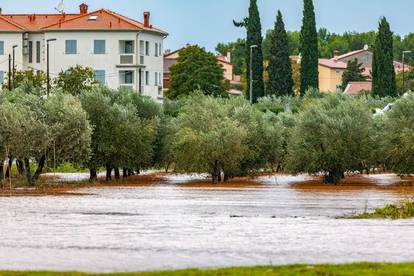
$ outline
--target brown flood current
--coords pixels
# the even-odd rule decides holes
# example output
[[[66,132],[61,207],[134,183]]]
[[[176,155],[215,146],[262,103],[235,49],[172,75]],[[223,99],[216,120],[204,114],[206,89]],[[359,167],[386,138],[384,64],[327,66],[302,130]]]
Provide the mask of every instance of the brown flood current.
[[[236,179],[228,184],[211,185],[205,176],[171,175],[160,174],[135,177],[127,182],[86,184],[80,190],[68,184],[36,191],[20,191],[20,197],[0,197],[0,269],[31,270],[87,271],[98,272],[154,270],[170,269],[302,263],[346,263],[360,261],[414,262],[414,220],[345,220],[336,217],[370,210],[414,195],[413,179],[402,179],[390,174],[352,177],[346,179],[341,186],[329,186],[321,184],[320,179],[306,176],[288,176],[284,175],[264,176],[253,179]],[[65,180],[80,180],[79,175],[64,175]]]

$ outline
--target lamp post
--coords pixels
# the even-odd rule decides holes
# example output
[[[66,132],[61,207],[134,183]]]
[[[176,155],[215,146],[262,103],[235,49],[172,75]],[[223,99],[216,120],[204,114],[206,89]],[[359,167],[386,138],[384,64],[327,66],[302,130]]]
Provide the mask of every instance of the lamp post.
[[[55,39],[48,39],[47,41],[46,39],[47,45],[47,96],[49,96],[50,90],[50,70],[49,66],[50,68],[49,61],[49,43],[57,40]]]
[[[258,45],[251,45],[250,48],[250,90],[249,88],[250,94],[250,103],[253,104],[253,71],[252,67],[253,57],[253,49],[258,47]]]
[[[405,54],[411,54],[412,51],[406,50],[408,51],[403,51],[402,54],[403,71],[403,83],[402,87],[403,91],[402,92],[402,96],[405,92]]]
[[[13,57],[12,72],[12,82],[13,80],[12,84],[14,90],[15,87],[15,70],[16,72],[15,65],[15,49],[19,46],[17,45],[13,45],[12,48],[13,51],[12,52]]]

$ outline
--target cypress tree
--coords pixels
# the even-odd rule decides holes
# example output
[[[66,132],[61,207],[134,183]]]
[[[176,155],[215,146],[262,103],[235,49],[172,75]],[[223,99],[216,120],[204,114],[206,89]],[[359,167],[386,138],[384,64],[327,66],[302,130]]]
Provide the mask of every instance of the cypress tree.
[[[280,11],[278,11],[277,19],[275,24],[275,28],[271,37],[270,54],[268,70],[269,76],[269,80],[267,86],[267,94],[270,95],[282,96],[283,95],[293,95],[293,89],[292,66],[289,54],[290,54],[288,38],[285,28],[282,15]]]
[[[302,56],[301,61],[301,71],[300,69],[301,77],[301,95],[304,95],[307,89],[312,88],[319,88],[318,57],[318,41],[316,28],[316,24],[313,1],[311,0],[304,0],[304,6],[302,27],[300,37],[300,51]]]
[[[264,95],[263,68],[263,58],[262,45],[263,41],[261,24],[260,17],[257,5],[257,0],[250,0],[249,17],[244,19],[242,22],[234,22],[235,26],[240,27],[247,27],[246,49],[247,53],[246,58],[246,77],[248,86],[246,95],[248,100],[250,97],[250,56],[251,46],[256,45],[256,48],[252,48],[252,61],[253,97],[252,96],[253,103],[256,103],[258,98],[263,97]]]
[[[385,17],[382,17],[379,24],[379,31],[376,37],[373,54],[372,76],[373,80],[372,93],[379,96],[383,97],[388,96],[397,96],[396,77],[393,62],[393,34],[390,29],[390,26]]]

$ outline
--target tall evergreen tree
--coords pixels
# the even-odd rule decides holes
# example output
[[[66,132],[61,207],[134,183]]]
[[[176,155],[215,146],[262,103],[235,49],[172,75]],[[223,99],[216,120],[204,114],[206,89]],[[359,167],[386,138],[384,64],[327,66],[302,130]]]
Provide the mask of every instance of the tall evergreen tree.
[[[385,17],[382,17],[379,24],[379,31],[376,38],[374,49],[372,71],[373,85],[372,90],[373,94],[383,97],[388,96],[397,96],[396,82],[396,78],[395,73],[393,62],[393,34],[390,29],[390,26]]]
[[[238,23],[234,22],[235,26],[240,27],[246,27],[247,29],[246,48],[248,55],[246,55],[246,63],[247,67],[246,74],[246,78],[248,82],[248,87],[250,87],[250,52],[252,49],[252,58],[251,56],[252,63],[253,95],[252,99],[255,104],[259,98],[264,96],[263,68],[263,58],[262,45],[263,41],[261,23],[259,12],[257,5],[257,0],[250,0],[249,17]],[[247,98],[250,99],[249,88],[246,94]],[[251,49],[251,46],[256,46],[255,48]]]
[[[319,88],[318,63],[318,40],[316,28],[316,24],[313,1],[311,0],[304,0],[304,6],[302,27],[300,37],[300,51],[302,56],[301,61],[301,95],[304,95],[307,89],[312,88]]]
[[[342,76],[342,83],[341,88],[343,92],[346,88],[349,82],[356,81],[366,81],[367,77],[363,74],[364,70],[361,66],[362,66],[362,63],[358,63],[358,62],[357,58],[353,60],[349,60],[347,64],[347,67]]]
[[[285,28],[282,15],[280,11],[278,11],[277,19],[275,24],[275,28],[272,35],[270,49],[270,53],[269,64],[268,68],[269,78],[267,86],[267,94],[270,95],[282,96],[283,95],[293,95],[293,89],[292,66],[290,58],[290,54],[288,38]]]

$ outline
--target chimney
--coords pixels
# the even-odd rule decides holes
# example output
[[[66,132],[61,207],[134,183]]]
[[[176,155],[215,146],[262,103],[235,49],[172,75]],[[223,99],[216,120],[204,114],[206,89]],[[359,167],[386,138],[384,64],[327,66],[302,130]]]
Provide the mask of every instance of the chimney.
[[[149,28],[150,26],[150,12],[144,12],[144,26],[145,28]]]
[[[334,51],[334,56],[332,57],[337,58],[340,54],[341,53],[337,50]]]
[[[88,12],[88,5],[84,3],[83,3],[79,6],[80,10],[80,14],[87,14]]]
[[[231,59],[232,49],[230,48],[228,49],[227,50],[226,61],[229,63],[231,63]]]

